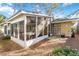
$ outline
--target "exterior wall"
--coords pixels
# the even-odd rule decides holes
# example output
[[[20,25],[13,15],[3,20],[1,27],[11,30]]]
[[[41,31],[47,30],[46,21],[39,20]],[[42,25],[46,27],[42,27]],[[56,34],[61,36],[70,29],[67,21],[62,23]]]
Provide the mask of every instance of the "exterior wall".
[[[63,22],[65,23],[61,23],[61,34],[65,34],[67,36],[71,36],[71,26],[73,26],[73,23],[71,22]]]
[[[57,30],[58,29],[56,33],[53,34],[56,35],[59,34],[57,35],[64,34],[67,36],[71,36],[71,25],[72,27],[75,22],[69,21],[70,22],[67,22],[55,23],[52,24],[58,24],[60,26],[57,26]],[[54,29],[52,25],[52,33],[53,33],[53,29]]]
[[[20,15],[16,17],[10,21],[9,21],[11,24],[17,22],[24,20],[26,15],[20,14],[22,15]]]

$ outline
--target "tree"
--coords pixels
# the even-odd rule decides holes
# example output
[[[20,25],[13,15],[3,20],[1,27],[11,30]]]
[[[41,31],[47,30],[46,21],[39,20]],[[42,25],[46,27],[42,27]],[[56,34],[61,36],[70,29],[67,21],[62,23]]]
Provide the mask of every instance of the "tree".
[[[35,6],[39,5],[40,9],[39,7],[40,10],[42,7],[42,12],[44,9],[44,12],[50,16],[52,16],[54,21],[54,14],[53,15],[54,10],[59,8],[60,7],[60,3],[35,3],[34,6]],[[36,9],[37,9],[37,8],[36,7]],[[62,9],[61,8],[61,10],[62,10]],[[41,12],[40,11],[40,13],[41,13]]]
[[[3,15],[0,15],[0,23],[4,22],[4,19],[7,18]]]
[[[53,12],[53,10],[59,8],[60,4],[58,3],[53,3],[49,4],[45,4],[46,6],[45,7],[47,8],[45,8],[47,12],[47,14],[51,16]]]
[[[49,16],[51,14],[53,10],[59,7],[61,5],[58,3],[37,3],[34,5],[39,5],[40,9],[42,6],[44,10],[45,9],[46,12]]]

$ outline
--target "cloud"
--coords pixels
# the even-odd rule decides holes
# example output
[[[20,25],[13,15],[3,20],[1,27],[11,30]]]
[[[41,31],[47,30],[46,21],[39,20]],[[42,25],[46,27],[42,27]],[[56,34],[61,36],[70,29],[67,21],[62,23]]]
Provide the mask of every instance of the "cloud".
[[[13,4],[11,3],[0,3],[0,7],[3,6],[13,6]]]
[[[14,4],[11,3],[5,3],[11,6]]]
[[[3,7],[0,7],[0,11],[8,12],[8,14],[12,13],[14,11],[11,7],[7,6]]]
[[[14,9],[16,13],[18,11],[16,10],[12,7],[11,8],[12,4],[8,3],[10,4],[6,3],[8,4],[3,6],[4,5],[0,4],[0,12],[4,14],[8,14],[5,16],[9,16],[9,17],[14,13]]]
[[[72,4],[73,3],[63,3],[63,6],[68,6]]]
[[[69,18],[79,18],[79,13],[78,15],[74,14],[74,15],[69,16]]]
[[[64,15],[62,14],[58,14],[54,15],[55,20],[56,19],[59,18],[64,18]]]

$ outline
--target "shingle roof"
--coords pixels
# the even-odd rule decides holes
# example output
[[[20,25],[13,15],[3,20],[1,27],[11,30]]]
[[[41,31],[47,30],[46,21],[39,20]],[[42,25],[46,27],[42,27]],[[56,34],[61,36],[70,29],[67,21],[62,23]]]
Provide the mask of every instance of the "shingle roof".
[[[70,21],[74,21],[79,20],[79,18],[73,18],[69,19],[56,19],[53,21],[51,22],[54,23],[65,22]]]

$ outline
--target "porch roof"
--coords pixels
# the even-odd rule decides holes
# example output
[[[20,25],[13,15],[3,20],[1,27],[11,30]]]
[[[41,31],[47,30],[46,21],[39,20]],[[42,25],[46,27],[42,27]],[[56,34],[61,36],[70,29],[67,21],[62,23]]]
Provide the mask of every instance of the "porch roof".
[[[18,16],[22,14],[33,16],[45,17],[53,17],[48,15],[42,14],[37,13],[27,12],[23,10],[21,10],[19,11],[11,16],[12,17],[8,18],[8,22],[9,21]]]

